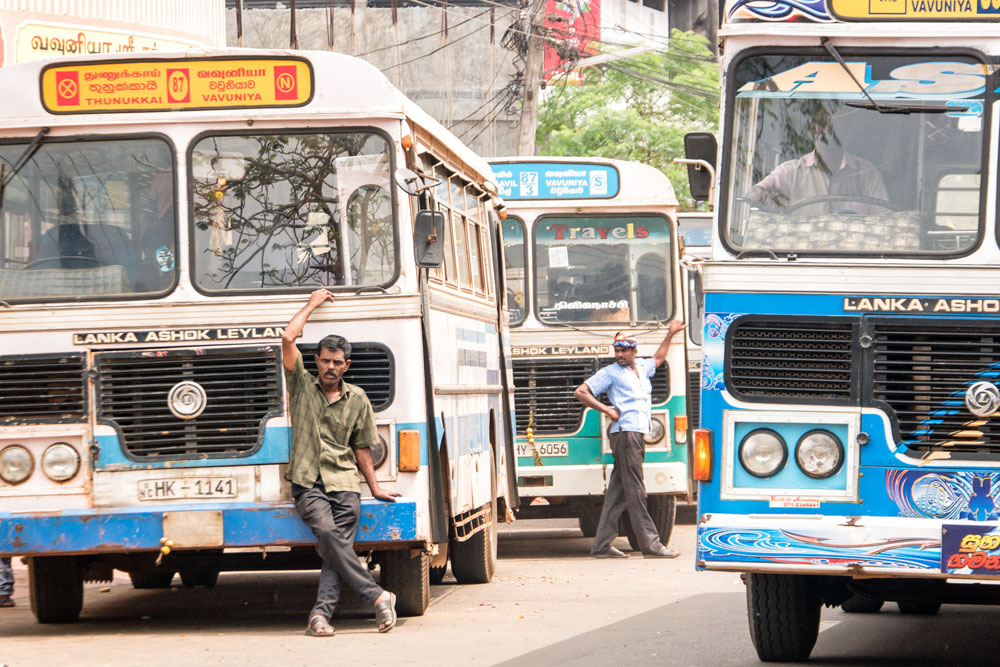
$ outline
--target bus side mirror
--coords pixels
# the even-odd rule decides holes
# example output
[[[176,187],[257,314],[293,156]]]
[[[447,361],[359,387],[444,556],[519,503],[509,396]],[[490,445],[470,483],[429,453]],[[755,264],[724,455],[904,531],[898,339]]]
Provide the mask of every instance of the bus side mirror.
[[[685,159],[680,161],[687,165],[690,192],[693,198],[698,201],[710,201],[715,179],[715,165],[718,147],[715,136],[711,133],[705,132],[691,132],[684,136]]]
[[[416,266],[424,268],[437,268],[441,266],[444,260],[444,238],[445,220],[444,215],[441,211],[419,210],[416,216],[413,235],[414,255]]]

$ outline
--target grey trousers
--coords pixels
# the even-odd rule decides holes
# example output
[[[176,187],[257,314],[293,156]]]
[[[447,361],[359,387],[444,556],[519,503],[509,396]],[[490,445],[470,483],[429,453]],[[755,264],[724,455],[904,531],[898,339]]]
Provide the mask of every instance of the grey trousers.
[[[0,559],[0,597],[9,597],[13,595],[14,591],[14,579],[10,557],[4,557]]]
[[[360,519],[360,494],[352,491],[325,491],[320,481],[311,489],[292,484],[292,493],[296,508],[303,521],[310,527],[318,542],[318,551],[323,563],[320,574],[317,599],[309,618],[319,615],[329,621],[337,605],[344,582],[368,604],[373,604],[383,591],[375,582],[373,577],[354,550],[354,540]]]
[[[647,498],[642,467],[645,447],[642,433],[621,431],[610,435],[611,447],[614,464],[605,495],[602,511],[592,549],[594,553],[606,550],[618,535],[619,518],[623,512],[627,511],[640,548],[645,553],[652,551],[660,541],[660,537],[647,509]]]

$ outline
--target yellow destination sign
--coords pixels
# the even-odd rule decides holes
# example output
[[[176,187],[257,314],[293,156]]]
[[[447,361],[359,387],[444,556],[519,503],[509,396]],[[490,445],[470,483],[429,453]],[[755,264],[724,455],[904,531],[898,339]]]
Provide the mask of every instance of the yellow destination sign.
[[[1000,21],[1000,0],[828,0],[830,11],[837,18],[843,20],[865,20],[888,21],[910,20],[981,21]]]
[[[107,61],[45,67],[41,75],[42,105],[51,113],[94,113],[301,106],[311,99],[313,90],[312,71],[308,62],[296,58],[272,59],[224,58],[220,59],[139,60]]]

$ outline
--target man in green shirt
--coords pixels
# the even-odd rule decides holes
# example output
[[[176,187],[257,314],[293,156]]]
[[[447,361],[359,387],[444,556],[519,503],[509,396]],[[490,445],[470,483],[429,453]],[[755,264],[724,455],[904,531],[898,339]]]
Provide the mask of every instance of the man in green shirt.
[[[316,358],[318,378],[307,373],[295,342],[313,311],[325,302],[334,302],[334,295],[324,288],[312,293],[307,304],[291,319],[282,338],[282,355],[289,398],[293,445],[286,477],[292,484],[292,493],[297,511],[316,536],[322,566],[316,603],[311,612],[306,632],[310,636],[333,637],[335,629],[328,623],[339,599],[342,584],[347,583],[366,603],[374,605],[380,633],[390,631],[396,622],[395,595],[378,586],[368,570],[359,560],[353,545],[360,518],[360,470],[374,498],[392,503],[400,494],[383,490],[377,482],[369,448],[377,441],[373,411],[369,400],[361,388],[343,381],[342,377],[350,366],[351,343],[339,336],[329,335],[319,341]]]

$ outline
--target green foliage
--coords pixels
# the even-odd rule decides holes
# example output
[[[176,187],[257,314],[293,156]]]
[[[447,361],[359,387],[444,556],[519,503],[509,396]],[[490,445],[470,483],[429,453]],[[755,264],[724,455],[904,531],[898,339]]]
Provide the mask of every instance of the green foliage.
[[[718,131],[719,95],[718,66],[705,38],[695,33],[673,30],[668,50],[646,53],[583,69],[583,84],[552,81],[539,111],[536,139],[539,155],[601,157],[638,161],[657,167],[669,177],[683,209],[692,209],[696,205],[689,195],[686,167],[671,163],[675,157],[683,157],[683,136],[690,131]]]

